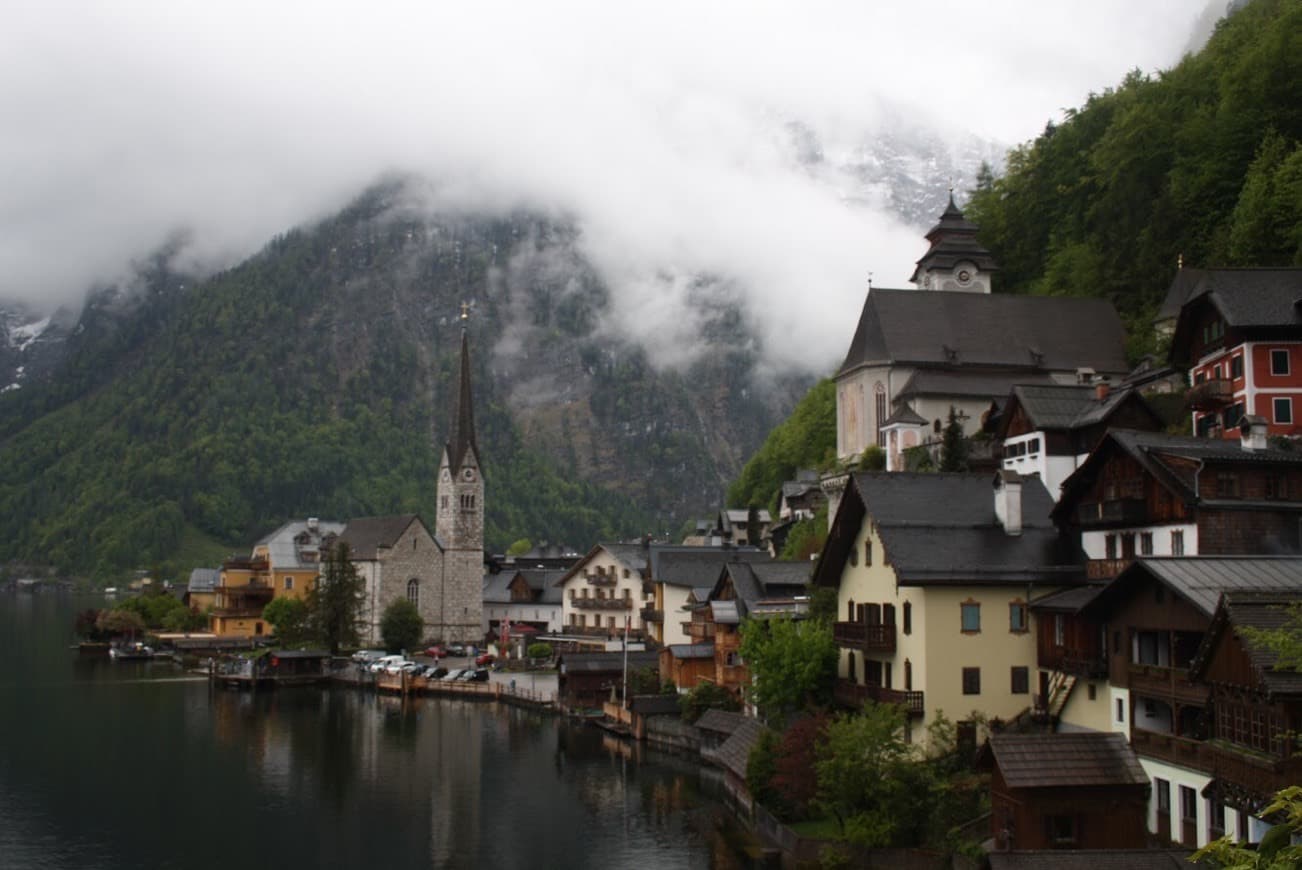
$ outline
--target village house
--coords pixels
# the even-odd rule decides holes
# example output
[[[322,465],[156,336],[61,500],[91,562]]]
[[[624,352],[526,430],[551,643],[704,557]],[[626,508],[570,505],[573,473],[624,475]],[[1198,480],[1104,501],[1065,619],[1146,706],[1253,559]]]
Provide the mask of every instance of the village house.
[[[558,700],[562,707],[572,710],[585,709],[601,709],[606,702],[621,700],[627,675],[638,672],[657,671],[659,666],[656,651],[619,651],[615,652],[578,652],[562,653],[557,660],[558,684]],[[630,695],[634,688],[630,682]]]
[[[1113,389],[1105,381],[1094,385],[1016,385],[996,419],[992,435],[998,443],[1001,466],[1025,476],[1038,475],[1053,499],[1058,500],[1062,483],[1081,465],[1110,429],[1119,428],[1161,432],[1164,428],[1164,422],[1137,391],[1125,388]]]
[[[1190,679],[1211,687],[1208,740],[1201,748],[1213,778],[1203,792],[1208,802],[1207,836],[1210,840],[1230,831],[1258,843],[1268,827],[1260,819],[1261,809],[1284,787],[1302,783],[1302,748],[1297,735],[1302,732],[1302,672],[1277,668],[1277,653],[1248,634],[1244,630],[1277,631],[1284,627],[1290,608],[1302,604],[1302,571],[1298,571],[1292,589],[1270,593],[1234,591],[1224,593],[1190,669]]]
[[[1100,639],[1109,687],[1091,703],[1071,703],[1063,711],[1063,721],[1098,727],[1100,706],[1109,709],[1109,730],[1125,733],[1154,785],[1148,813],[1149,828],[1160,837],[1192,848],[1206,844],[1215,830],[1246,838],[1252,833],[1241,824],[1225,824],[1224,801],[1210,800],[1217,769],[1207,745],[1215,717],[1209,684],[1195,679],[1193,668],[1209,632],[1222,595],[1285,596],[1302,592],[1302,557],[1236,556],[1177,558],[1139,558],[1079,610],[1078,616]],[[1270,725],[1283,725],[1273,710],[1258,722],[1260,740],[1270,743]],[[1222,651],[1214,672],[1227,680],[1232,650]],[[1246,691],[1252,675],[1242,671],[1238,688]]]
[[[1247,415],[1263,418],[1270,436],[1302,436],[1301,408],[1297,404],[1302,392],[1302,321],[1297,304],[1302,297],[1302,269],[1259,268],[1255,269],[1181,269],[1168,292],[1161,314],[1168,322],[1172,311],[1177,310],[1171,346],[1171,362],[1187,370],[1192,387],[1189,397],[1194,432],[1203,436],[1233,439],[1240,421]]]
[[[626,631],[630,637],[641,639],[647,635],[647,625],[663,617],[654,609],[654,590],[648,579],[649,566],[646,546],[642,544],[601,543],[596,545],[570,569],[553,584],[562,594],[562,635],[581,639],[590,638],[600,641],[623,637]]]
[[[220,580],[220,570],[209,568],[196,568],[191,571],[185,593],[182,599],[183,603],[192,610],[198,613],[203,613],[214,606],[216,588]]]
[[[1138,556],[1178,556],[1299,552],[1299,521],[1302,517],[1302,452],[1268,447],[1261,425],[1248,422],[1240,443],[1113,429],[1073,475],[1065,481],[1052,517],[1067,531],[1078,535],[1088,559],[1088,576],[1099,580],[1114,577]]]
[[[1128,372],[1122,323],[1110,303],[1101,299],[991,294],[991,279],[996,264],[975,239],[977,228],[964,218],[951,197],[950,205],[927,237],[931,245],[911,279],[919,289],[899,290],[874,287],[869,290],[854,337],[836,376],[837,456],[844,461],[856,460],[868,446],[876,444],[887,452],[888,470],[902,470],[904,450],[938,439],[952,406],[968,436],[979,430],[982,416],[992,403],[1001,402],[1018,383],[1072,384],[1102,376],[1118,381]]]
[[[544,634],[561,632],[563,625],[563,591],[556,583],[567,574],[568,568],[549,568],[521,567],[512,569],[508,568],[486,578],[484,589],[484,636],[498,636],[503,623],[509,623],[513,634],[522,628]]]
[[[1080,585],[1084,580],[1083,557],[1077,545],[1048,521],[1052,501],[1040,480],[1005,471],[992,474],[852,473],[813,576],[813,584],[837,590],[838,617],[833,636],[841,650],[835,694],[840,703],[857,709],[865,700],[902,704],[908,713],[911,735],[920,737],[941,712],[960,723],[965,739],[975,739],[969,713],[1008,721],[1031,708],[1031,672],[1036,663],[1028,604],[1037,594]]]
[[[773,559],[767,550],[748,547],[694,547],[652,543],[648,549],[649,580],[653,587],[654,601],[653,609],[660,618],[649,620],[650,636],[658,643],[665,646],[703,642],[690,636],[692,616],[689,598],[694,590],[699,590],[698,600],[704,600],[719,577],[721,566],[731,563],[761,563]]]
[[[1122,734],[1096,733],[1064,734],[992,734],[977,759],[978,768],[991,771],[991,829],[995,850],[1142,849],[1147,845],[1145,815],[1150,787],[1148,777]]]

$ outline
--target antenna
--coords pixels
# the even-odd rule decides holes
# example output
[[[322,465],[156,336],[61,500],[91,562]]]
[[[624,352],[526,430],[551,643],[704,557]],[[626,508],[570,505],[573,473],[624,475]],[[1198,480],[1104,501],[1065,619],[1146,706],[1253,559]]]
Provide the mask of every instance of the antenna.
[[[870,271],[868,274],[868,287],[871,291],[873,284],[873,279],[874,273]]]

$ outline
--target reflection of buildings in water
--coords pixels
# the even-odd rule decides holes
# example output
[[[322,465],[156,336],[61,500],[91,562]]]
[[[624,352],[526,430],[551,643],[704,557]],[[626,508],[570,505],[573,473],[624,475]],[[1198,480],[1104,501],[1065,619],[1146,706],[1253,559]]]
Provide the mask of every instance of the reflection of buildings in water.
[[[417,759],[421,778],[427,782],[430,821],[429,854],[435,866],[457,866],[459,857],[480,855],[482,783],[481,765],[484,754],[484,727],[493,728],[500,722],[500,717],[483,717],[473,702],[443,700],[434,701],[435,723],[422,731],[422,750]]]

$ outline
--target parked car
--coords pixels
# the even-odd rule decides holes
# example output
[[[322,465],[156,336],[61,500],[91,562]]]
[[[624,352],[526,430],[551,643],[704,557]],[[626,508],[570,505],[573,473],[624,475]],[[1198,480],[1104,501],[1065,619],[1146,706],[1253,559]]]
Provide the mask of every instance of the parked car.
[[[446,647],[448,655],[455,656],[464,656],[466,653],[466,649],[463,644],[453,643]]]
[[[473,681],[476,669],[472,668],[462,669],[461,673],[456,680],[459,682],[468,682]]]
[[[436,658],[446,658],[449,654],[448,650],[444,646],[435,644],[429,647],[423,652],[427,657]]]
[[[359,650],[352,655],[352,660],[360,664],[369,664],[385,656],[385,652],[381,650]]]
[[[483,667],[492,664],[495,660],[495,656],[490,653],[485,653],[475,658],[475,665]]]
[[[441,678],[442,681],[449,682],[458,680],[462,674],[466,672],[469,669],[460,668],[451,670]]]
[[[369,670],[374,673],[385,672],[391,666],[405,661],[405,657],[401,655],[386,655],[369,665]]]
[[[441,679],[449,673],[447,668],[440,666],[430,666],[425,669],[425,676],[429,679]]]
[[[476,668],[471,674],[468,681],[475,682],[488,682],[490,677],[488,669],[482,668]]]

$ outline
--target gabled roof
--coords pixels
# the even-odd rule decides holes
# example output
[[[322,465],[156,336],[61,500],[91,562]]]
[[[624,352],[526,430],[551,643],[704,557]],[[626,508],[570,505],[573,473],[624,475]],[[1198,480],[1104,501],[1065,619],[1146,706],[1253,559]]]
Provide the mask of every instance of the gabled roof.
[[[758,741],[765,728],[758,720],[747,717],[742,719],[714,755],[715,760],[728,771],[744,781],[751,751]]]
[[[744,714],[715,709],[708,709],[698,719],[695,724],[698,729],[723,734],[732,734],[746,718]]]
[[[1095,599],[1105,586],[1100,583],[1092,583],[1085,586],[1057,591],[1031,601],[1030,606],[1032,611],[1066,613],[1077,613]]]
[[[1266,506],[1273,510],[1302,509],[1302,502],[1272,501],[1263,503],[1242,499],[1207,500],[1197,494],[1193,470],[1197,465],[1173,463],[1168,459],[1189,460],[1193,463],[1271,466],[1296,469],[1302,466],[1302,452],[1270,447],[1264,450],[1245,450],[1237,441],[1169,435],[1159,432],[1113,429],[1104,438],[1081,466],[1062,483],[1062,497],[1053,512],[1055,518],[1068,518],[1075,509],[1076,497],[1093,483],[1094,477],[1114,453],[1120,452],[1130,456],[1169,490],[1188,504],[1209,504],[1226,508],[1249,508]]]
[[[1078,732],[1046,734],[992,734],[986,747],[1009,788],[1074,788],[1115,786],[1145,788],[1149,785],[1148,777],[1124,735],[1119,733]]]
[[[732,624],[738,622],[762,600],[806,594],[813,564],[806,561],[772,561],[768,562],[732,562],[724,565],[709,595],[716,623]],[[730,582],[736,598],[730,602],[716,600]],[[719,607],[732,603],[736,613],[729,613],[727,607]]]
[[[391,548],[413,522],[422,522],[416,514],[401,514],[398,515],[349,519],[339,539],[348,544],[352,558],[360,560],[376,560],[379,548]]]
[[[1199,556],[1195,557],[1141,557],[1105,586],[1085,609],[1091,612],[1105,611],[1133,593],[1139,578],[1148,576],[1167,587],[1209,619],[1213,616],[1222,593],[1252,592],[1265,593],[1286,593],[1302,586],[1302,556]]]
[[[650,580],[672,586],[693,588],[708,587],[714,583],[723,564],[730,562],[746,562],[767,561],[772,559],[768,551],[750,547],[724,547],[653,544],[649,550]]]
[[[315,561],[307,562],[301,559],[300,555],[305,552],[319,553],[319,548],[323,539],[331,535],[340,535],[346,527],[344,523],[319,520],[295,520],[286,523],[259,541],[255,546],[264,546],[268,549],[270,568],[280,569],[316,567],[319,563]],[[301,547],[297,542],[300,536],[306,536],[308,542]]]
[[[1231,268],[1199,269],[1187,268],[1178,271],[1157,314],[1158,321],[1177,318],[1188,304],[1206,296],[1230,326],[1246,327],[1294,324],[1301,322],[1294,304],[1302,294],[1302,268]]]
[[[992,254],[975,239],[979,228],[966,218],[956,204],[951,191],[948,205],[937,223],[925,236],[931,244],[929,250],[918,261],[910,281],[916,282],[920,273],[925,270],[935,269],[950,270],[960,261],[971,261],[984,272],[998,271],[998,267]]]
[[[1279,658],[1275,650],[1251,638],[1240,630],[1278,631],[1290,625],[1290,609],[1302,603],[1302,570],[1300,570],[1291,589],[1268,592],[1230,591],[1223,595],[1190,669],[1191,679],[1204,680],[1206,671],[1219,642],[1228,633],[1237,638],[1264,688],[1271,697],[1282,696],[1302,697],[1302,671],[1276,669]]]
[[[1075,540],[1061,534],[1048,518],[1052,502],[1042,482],[1036,477],[1022,478],[1022,534],[1007,535],[995,514],[992,476],[984,473],[863,472],[852,474],[813,576],[814,585],[838,586],[851,547],[865,518],[871,518],[883,542],[885,560],[893,567],[898,584],[915,586],[1028,584],[1075,585],[1084,579],[1084,556]]]
[[[900,403],[893,412],[881,425],[882,429],[895,425],[925,426],[931,423],[914,411],[908,404]]]
[[[1089,367],[1100,373],[1120,377],[1128,372],[1122,324],[1112,304],[1102,299],[872,288],[867,295],[858,326],[838,376],[871,364],[1001,368],[1026,372],[1073,372],[1080,367]]]
[[[214,592],[220,579],[220,570],[211,568],[196,568],[191,571],[187,588],[190,593],[203,592]]]
[[[553,582],[553,586],[561,587],[573,577],[581,574],[583,570],[591,561],[604,552],[609,555],[624,568],[643,576],[648,568],[648,548],[641,544],[607,543],[598,543],[585,555]]]
[[[1102,423],[1127,401],[1137,402],[1151,416],[1155,426],[1162,426],[1163,422],[1136,391],[1125,389],[1112,390],[1102,399],[1097,398],[1096,387],[1087,385],[1042,385],[1017,385],[1012,388],[1012,397],[1004,409],[1003,422],[1011,419],[1014,405],[1020,406],[1036,430],[1047,431],[1075,430]],[[1001,435],[1005,431],[1006,421],[999,431]]]
[[[714,655],[714,648],[712,644],[672,644],[665,647],[673,658],[681,660],[706,659],[712,659]]]

